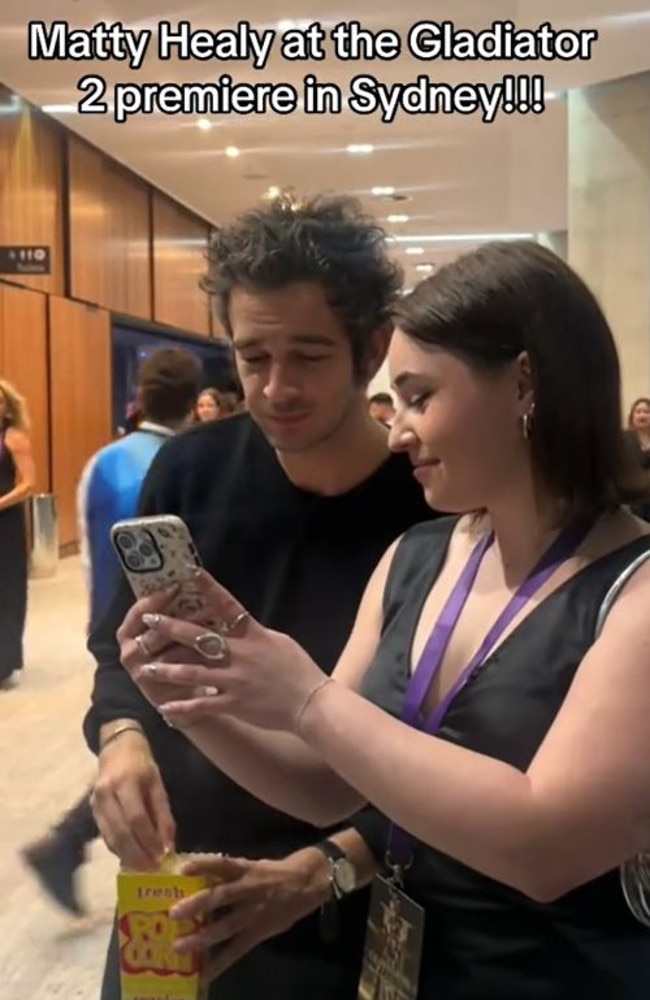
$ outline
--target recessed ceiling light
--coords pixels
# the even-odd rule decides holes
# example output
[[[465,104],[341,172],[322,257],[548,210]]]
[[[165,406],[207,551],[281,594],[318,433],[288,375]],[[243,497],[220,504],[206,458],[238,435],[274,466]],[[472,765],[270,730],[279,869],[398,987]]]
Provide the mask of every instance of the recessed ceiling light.
[[[240,151],[237,147],[233,146],[229,146],[225,148],[225,155],[230,158],[236,158],[240,155]]]
[[[347,152],[351,154],[368,154],[374,152],[374,146],[370,144],[351,144],[347,146]]]
[[[276,186],[270,186],[267,190],[265,196],[270,199],[274,199],[280,196],[281,192],[280,187]]]
[[[389,215],[386,220],[390,223],[395,224],[405,223],[409,221],[410,217],[407,215],[394,214],[396,215]]]
[[[536,240],[535,233],[521,233],[473,234],[459,233],[457,234],[433,234],[408,236],[399,235],[387,237],[389,241],[405,243],[405,242],[418,244],[423,242],[438,243],[455,243],[470,242],[479,243],[484,242],[503,241]]]
[[[434,270],[433,265],[429,264],[420,264],[416,266],[416,271],[420,272],[428,273]]]
[[[407,247],[405,252],[409,255],[420,255],[424,253],[424,248],[415,246],[417,247]]]
[[[210,130],[213,127],[213,123],[209,119],[205,118],[200,118],[196,123],[197,127],[201,130],[206,131]]]
[[[310,19],[283,19],[278,22],[277,29],[281,32],[285,32],[291,30],[305,30],[314,22]]]
[[[378,197],[387,196],[391,196],[395,194],[395,188],[390,186],[375,186],[371,190],[372,195]]]
[[[77,110],[77,105],[71,104],[46,104],[40,107],[42,111],[47,114],[58,114],[75,113]]]

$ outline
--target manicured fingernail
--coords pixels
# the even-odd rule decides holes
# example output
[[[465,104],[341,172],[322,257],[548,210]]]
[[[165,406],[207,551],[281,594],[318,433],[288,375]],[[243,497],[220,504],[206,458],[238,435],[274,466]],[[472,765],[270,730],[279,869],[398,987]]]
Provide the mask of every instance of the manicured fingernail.
[[[149,677],[155,677],[157,670],[157,664],[153,663],[147,663],[141,667],[140,672],[143,675]]]
[[[161,614],[153,614],[147,613],[142,615],[142,622],[149,628],[154,629],[154,630],[160,626],[162,619]]]

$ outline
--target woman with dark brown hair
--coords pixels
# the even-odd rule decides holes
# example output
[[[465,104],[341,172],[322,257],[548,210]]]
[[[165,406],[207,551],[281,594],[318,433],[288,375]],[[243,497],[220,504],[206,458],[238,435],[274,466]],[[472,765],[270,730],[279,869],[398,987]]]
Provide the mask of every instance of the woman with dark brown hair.
[[[0,379],[0,687],[6,687],[16,682],[23,667],[23,634],[26,620],[28,567],[24,502],[33,491],[35,474],[30,441],[28,436],[29,422],[25,400],[9,382]]]
[[[613,335],[592,292],[561,259],[534,242],[490,244],[440,269],[399,302],[388,364],[399,407],[390,434],[391,448],[408,454],[430,507],[450,515],[411,528],[387,550],[367,586],[350,639],[330,679],[293,639],[254,620],[242,603],[205,573],[196,576],[206,609],[200,621],[180,621],[165,615],[169,596],[137,601],[118,632],[122,662],[161,715],[234,780],[277,808],[320,827],[342,822],[369,801],[388,819],[376,841],[378,913],[397,894],[410,927],[399,962],[411,985],[384,969],[386,995],[432,1000],[643,1000],[650,981],[650,939],[642,897],[648,866],[631,861],[650,847],[650,528],[628,511],[645,486],[626,453],[621,428],[619,364]],[[226,884],[172,908],[174,920],[221,912],[221,932],[210,930],[210,945],[228,941],[230,907],[245,897],[246,885]],[[178,946],[188,952],[206,946],[201,931]],[[372,995],[373,964],[367,966],[360,995]]]

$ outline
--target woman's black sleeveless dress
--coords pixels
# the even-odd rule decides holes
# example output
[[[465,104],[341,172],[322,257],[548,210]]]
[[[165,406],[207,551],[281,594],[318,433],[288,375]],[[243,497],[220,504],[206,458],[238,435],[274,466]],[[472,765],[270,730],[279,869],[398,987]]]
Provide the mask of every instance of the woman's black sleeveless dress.
[[[23,641],[27,604],[28,563],[24,504],[17,504],[5,510],[0,510],[0,683],[7,680],[13,672],[23,667]],[[6,444],[4,431],[0,431],[0,497],[15,488],[16,470],[12,455]]]
[[[646,1000],[650,995],[650,931],[635,921],[625,903],[616,870],[549,904],[541,904],[421,844],[413,867],[406,876],[407,892],[427,910],[419,1000],[598,1000]],[[441,733],[441,738],[526,770],[561,707],[579,664],[594,639],[597,616],[604,597],[625,566],[650,547],[650,537],[636,541],[586,567],[544,601],[511,633],[452,704]],[[455,519],[446,518],[411,528],[398,546],[385,593],[385,615],[382,642],[364,683],[365,696],[399,718],[409,675],[410,652],[415,628],[424,600],[441,567]]]

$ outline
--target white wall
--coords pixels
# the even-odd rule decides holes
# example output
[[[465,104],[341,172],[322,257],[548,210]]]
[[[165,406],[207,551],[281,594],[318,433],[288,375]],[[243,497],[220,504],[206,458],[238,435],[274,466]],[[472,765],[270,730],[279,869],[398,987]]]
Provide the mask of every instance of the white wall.
[[[385,362],[375,377],[370,383],[368,389],[368,396],[371,396],[376,393],[381,392],[390,392],[391,396],[395,399],[395,395],[391,390],[387,362]]]
[[[648,395],[650,382],[650,216],[650,72],[569,92],[569,262],[587,283],[601,304],[612,328],[621,362],[625,411],[636,397]]]
[[[557,231],[544,233],[540,233],[538,237],[539,243],[554,252],[564,260],[568,260],[568,231]]]

